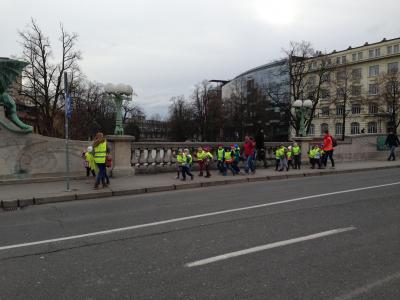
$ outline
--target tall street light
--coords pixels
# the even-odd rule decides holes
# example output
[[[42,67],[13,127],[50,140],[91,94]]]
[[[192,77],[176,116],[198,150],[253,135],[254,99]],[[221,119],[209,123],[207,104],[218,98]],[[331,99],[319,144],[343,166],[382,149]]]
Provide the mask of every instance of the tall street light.
[[[306,136],[305,123],[305,117],[307,110],[311,109],[313,105],[312,101],[308,99],[307,100],[303,100],[297,99],[299,100],[293,101],[295,102],[291,105],[295,108],[296,114],[300,119],[300,122],[299,135],[302,137]]]

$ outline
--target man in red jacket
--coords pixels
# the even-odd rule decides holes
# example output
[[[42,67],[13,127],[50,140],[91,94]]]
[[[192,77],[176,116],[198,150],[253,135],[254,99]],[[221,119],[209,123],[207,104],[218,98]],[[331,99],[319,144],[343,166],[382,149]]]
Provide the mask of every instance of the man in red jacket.
[[[335,165],[333,157],[333,150],[334,152],[333,143],[333,139],[328,130],[325,130],[325,133],[323,141],[323,152],[324,150],[323,163],[324,167],[328,166],[327,165],[328,158],[329,156],[332,166],[332,168],[335,168]]]
[[[247,175],[249,173],[249,169],[253,174],[255,173],[255,169],[254,160],[256,143],[255,143],[254,139],[248,136],[245,137],[244,150],[244,158],[246,162],[245,165],[245,171]]]

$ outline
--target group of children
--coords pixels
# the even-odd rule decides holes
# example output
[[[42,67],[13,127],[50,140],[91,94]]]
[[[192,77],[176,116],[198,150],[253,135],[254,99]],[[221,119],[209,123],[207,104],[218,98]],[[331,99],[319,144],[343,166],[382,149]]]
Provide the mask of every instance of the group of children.
[[[287,172],[290,168],[295,169],[301,169],[301,150],[297,143],[294,143],[293,146],[286,147],[282,144],[275,150],[276,166],[276,171],[283,171],[285,168]],[[316,164],[320,170],[324,164],[324,152],[322,144],[314,144],[308,152],[309,161],[311,166],[311,169],[315,169]]]
[[[294,169],[300,169],[301,167],[301,150],[297,143],[295,143],[291,146],[286,147],[282,144],[280,144],[278,148],[275,151],[275,155],[276,163],[275,170],[278,171],[283,171],[285,168],[288,172],[291,166]]]
[[[239,166],[240,158],[240,148],[237,143],[229,147],[225,147],[222,145],[218,145],[217,154],[217,167],[220,173],[226,177],[228,169],[233,175],[241,174]],[[190,176],[191,180],[194,178],[191,170],[193,163],[193,158],[188,149],[180,149],[176,154],[175,152],[177,170],[177,174],[176,178],[185,181],[187,176]],[[203,176],[208,179],[211,175],[209,168],[214,158],[211,152],[211,147],[199,147],[195,153],[196,161],[199,165],[199,176]]]

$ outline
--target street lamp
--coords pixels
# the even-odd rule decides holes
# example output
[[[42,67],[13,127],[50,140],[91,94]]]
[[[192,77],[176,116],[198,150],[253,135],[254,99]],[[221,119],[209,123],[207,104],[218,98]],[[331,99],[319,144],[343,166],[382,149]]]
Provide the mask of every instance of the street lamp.
[[[297,99],[299,100],[293,101],[295,102],[291,105],[295,108],[296,112],[300,119],[300,122],[299,135],[303,137],[304,136],[306,136],[305,125],[305,115],[308,109],[311,109],[313,105],[312,101],[308,99],[307,100],[303,100]]]
[[[133,90],[131,86],[130,85],[120,84],[116,85],[108,83],[105,87],[105,92],[115,101],[116,105],[116,124],[114,134],[117,135],[124,135],[124,131],[122,121],[122,101],[124,100],[131,101],[132,99]]]

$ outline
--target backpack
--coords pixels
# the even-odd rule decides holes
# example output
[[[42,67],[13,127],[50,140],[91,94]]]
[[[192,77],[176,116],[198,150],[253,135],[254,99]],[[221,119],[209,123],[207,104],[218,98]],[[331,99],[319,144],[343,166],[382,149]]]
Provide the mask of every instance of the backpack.
[[[332,147],[336,147],[337,145],[337,140],[333,137],[331,136],[332,143]]]

